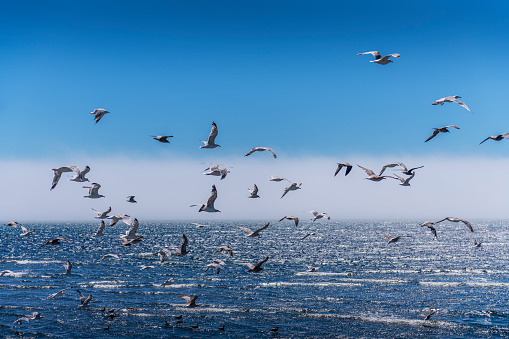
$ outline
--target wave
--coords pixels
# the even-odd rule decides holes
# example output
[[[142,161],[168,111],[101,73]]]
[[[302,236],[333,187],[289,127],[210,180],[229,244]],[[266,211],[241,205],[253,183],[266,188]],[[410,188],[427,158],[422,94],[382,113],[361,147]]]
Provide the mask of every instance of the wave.
[[[360,286],[363,284],[357,283],[345,283],[339,282],[341,283],[333,282],[315,282],[311,283],[303,282],[273,282],[269,283],[260,283],[259,286],[264,287],[276,287],[299,286],[307,286],[330,287],[345,287],[356,286]]]

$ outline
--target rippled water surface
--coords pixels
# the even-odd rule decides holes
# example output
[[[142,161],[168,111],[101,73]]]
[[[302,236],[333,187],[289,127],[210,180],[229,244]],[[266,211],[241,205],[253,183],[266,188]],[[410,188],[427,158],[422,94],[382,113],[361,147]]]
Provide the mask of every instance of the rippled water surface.
[[[212,337],[280,337],[409,338],[508,337],[509,237],[507,221],[471,221],[476,231],[472,234],[464,225],[446,222],[436,225],[439,239],[435,240],[428,229],[419,227],[419,221],[304,221],[297,227],[291,222],[274,222],[256,238],[248,238],[238,226],[256,229],[268,221],[211,222],[209,226],[199,227],[187,222],[140,222],[138,234],[145,236],[141,243],[126,247],[120,245],[120,237],[129,227],[121,223],[105,229],[105,237],[91,238],[100,223],[49,223],[27,224],[27,228],[37,230],[30,237],[21,237],[19,229],[5,226],[0,243],[0,271],[9,270],[13,272],[0,277],[0,334],[7,338],[22,337],[93,338],[146,336],[155,338],[170,337],[199,338]],[[189,237],[188,254],[180,257],[175,255],[162,264],[154,253],[160,249],[180,246],[183,232]],[[240,262],[256,263],[269,256],[260,273],[248,272],[246,266],[234,264]],[[39,311],[43,318],[17,326],[15,319]],[[197,307],[189,309],[178,295],[198,295]],[[220,273],[204,268],[216,258],[226,263]],[[378,232],[411,236],[390,244]],[[55,246],[42,246],[46,241],[60,236],[67,238],[70,242]],[[77,290],[94,297],[88,307],[81,307]],[[216,252],[220,245],[229,245],[234,251],[235,257]],[[60,297],[45,299],[51,294],[69,286],[74,286]],[[429,312],[430,308],[439,309],[427,322],[418,314]],[[67,259],[73,263],[72,273],[66,276],[63,264]],[[114,310],[115,319],[107,319],[102,311],[103,307]],[[171,277],[176,283],[163,288],[160,284]],[[104,254],[117,254],[120,259],[109,258],[99,262]],[[480,248],[473,247],[473,239],[484,242]],[[319,267],[317,272],[307,272],[307,265]],[[176,315],[182,315],[183,324],[177,324]],[[141,265],[155,266],[142,271]],[[279,330],[275,333],[269,330],[277,326]],[[305,234],[316,233],[300,240]],[[224,324],[225,332],[217,329]]]

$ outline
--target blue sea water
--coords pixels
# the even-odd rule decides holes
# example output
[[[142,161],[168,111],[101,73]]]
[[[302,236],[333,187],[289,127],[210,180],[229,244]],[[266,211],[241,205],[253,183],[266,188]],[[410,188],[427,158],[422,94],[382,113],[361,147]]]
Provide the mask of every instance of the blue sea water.
[[[138,234],[145,236],[142,242],[131,246],[121,246],[120,237],[129,227],[121,223],[105,229],[105,237],[92,238],[100,222],[72,223],[34,223],[25,225],[35,233],[23,238],[18,228],[4,227],[0,245],[0,271],[9,270],[15,272],[0,277],[0,336],[4,338],[107,338],[111,337],[190,338],[230,337],[237,338],[484,338],[509,337],[509,255],[509,233],[506,221],[471,220],[476,232],[472,233],[462,224],[446,222],[437,225],[438,240],[418,221],[302,221],[297,228],[292,221],[274,222],[256,238],[248,238],[238,226],[255,229],[264,225],[268,220],[211,222],[207,227],[197,227],[189,222],[140,222]],[[160,249],[180,246],[183,232],[189,237],[188,255],[173,256],[162,264],[154,253]],[[235,264],[241,262],[255,263],[269,256],[260,273],[248,272],[246,266]],[[226,264],[218,275],[213,269],[205,272],[206,264],[220,258]],[[197,307],[189,309],[178,295],[198,295]],[[15,319],[39,311],[43,318],[17,325]],[[378,232],[411,236],[390,244]],[[88,307],[81,307],[77,290],[94,297]],[[42,246],[46,241],[61,236],[70,241],[54,246]],[[235,258],[216,250],[221,245],[228,245],[234,250]],[[60,297],[45,299],[51,294],[69,286],[74,286]],[[427,313],[431,308],[439,309],[427,322],[418,313]],[[73,263],[72,273],[66,276],[63,264],[67,259]],[[110,321],[101,310],[114,309],[115,318]],[[120,260],[110,258],[100,262],[102,256],[110,253],[118,255]],[[167,278],[174,278],[175,284],[164,287],[160,286]],[[473,247],[473,239],[484,242],[480,248]],[[319,267],[317,272],[307,272],[307,265]],[[183,324],[177,324],[176,315],[182,315]],[[155,266],[142,271],[141,265]],[[302,240],[303,235],[317,233]],[[225,331],[217,329],[224,324]],[[278,332],[269,331],[277,326]]]

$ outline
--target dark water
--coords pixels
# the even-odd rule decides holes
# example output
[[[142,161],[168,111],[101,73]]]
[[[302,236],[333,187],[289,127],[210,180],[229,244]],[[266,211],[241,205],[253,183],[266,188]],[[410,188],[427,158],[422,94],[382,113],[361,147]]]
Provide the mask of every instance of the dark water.
[[[292,222],[273,223],[256,238],[247,238],[237,225],[255,229],[265,224],[266,220],[258,222],[215,222],[200,228],[186,222],[140,222],[139,234],[145,236],[144,241],[129,247],[121,246],[119,236],[129,228],[124,223],[105,228],[105,237],[91,238],[100,223],[42,223],[25,225],[37,231],[29,237],[21,237],[19,229],[4,226],[0,246],[0,270],[14,271],[0,278],[0,334],[7,338],[33,337],[82,338],[134,337],[138,336],[158,338],[169,337],[202,338],[219,336],[237,338],[311,338],[337,337],[352,338],[461,338],[509,337],[509,268],[508,223],[501,221],[472,221],[476,233],[470,233],[464,225],[446,222],[437,226],[439,240],[434,240],[428,229],[418,227],[419,221],[304,221],[296,228]],[[161,264],[155,252],[164,247],[180,246],[183,231],[189,238],[188,255],[174,256]],[[270,256],[260,273],[247,272],[247,268],[234,262],[257,262]],[[226,264],[218,276],[213,269],[205,272],[206,264],[221,258]],[[19,325],[14,320],[33,312],[41,312],[43,318]],[[410,236],[388,246],[386,239],[375,232]],[[45,241],[59,236],[65,236],[70,242],[57,246],[41,246]],[[183,299],[177,295],[198,295],[197,308],[187,308]],[[81,307],[77,289],[94,297],[88,307]],[[228,245],[234,250],[235,258],[216,251],[220,245]],[[116,318],[108,320],[100,310],[104,307],[115,309]],[[60,297],[46,300],[49,295],[69,286],[74,286]],[[427,313],[431,307],[439,310],[427,322],[418,313]],[[67,259],[73,263],[72,275],[66,275],[62,265]],[[110,253],[117,254],[121,260],[109,259],[99,262],[102,256]],[[160,286],[167,278],[173,278],[176,284],[166,287]],[[320,267],[317,272],[307,272],[307,265]],[[472,239],[484,242],[480,248],[473,247]],[[183,324],[178,325],[174,315],[183,315]],[[309,232],[318,233],[303,240],[299,239]],[[280,329],[275,334],[269,330],[276,326]],[[141,265],[155,266],[141,271]],[[225,324],[225,332],[217,329]]]

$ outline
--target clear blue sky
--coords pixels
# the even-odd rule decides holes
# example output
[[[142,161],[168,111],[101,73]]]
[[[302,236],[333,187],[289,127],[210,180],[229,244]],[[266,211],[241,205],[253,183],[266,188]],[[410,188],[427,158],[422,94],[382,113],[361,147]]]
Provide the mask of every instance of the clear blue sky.
[[[485,137],[509,131],[509,113],[505,103],[509,89],[507,59],[509,48],[509,3],[502,1],[395,1],[387,2],[293,1],[11,1],[2,3],[0,13],[0,145],[0,158],[12,161],[48,161],[57,166],[65,165],[78,154],[89,157],[128,157],[133,160],[151,158],[178,161],[179,157],[207,162],[212,154],[231,159],[240,158],[254,146],[274,147],[281,160],[312,156],[331,157],[343,162],[356,157],[413,156],[450,156],[504,158],[509,152],[509,142],[479,144]],[[382,54],[401,53],[401,58],[386,66],[370,63],[372,56],[355,54],[378,49]],[[199,140],[207,137],[213,120],[218,124],[220,149],[201,150]],[[460,95],[474,114],[455,104],[432,106],[431,101],[450,95]],[[452,124],[462,128],[424,143],[434,128]],[[112,112],[95,125],[89,112],[100,106]],[[170,145],[159,144],[148,136],[174,134]],[[211,185],[205,184],[203,190],[208,195]]]

